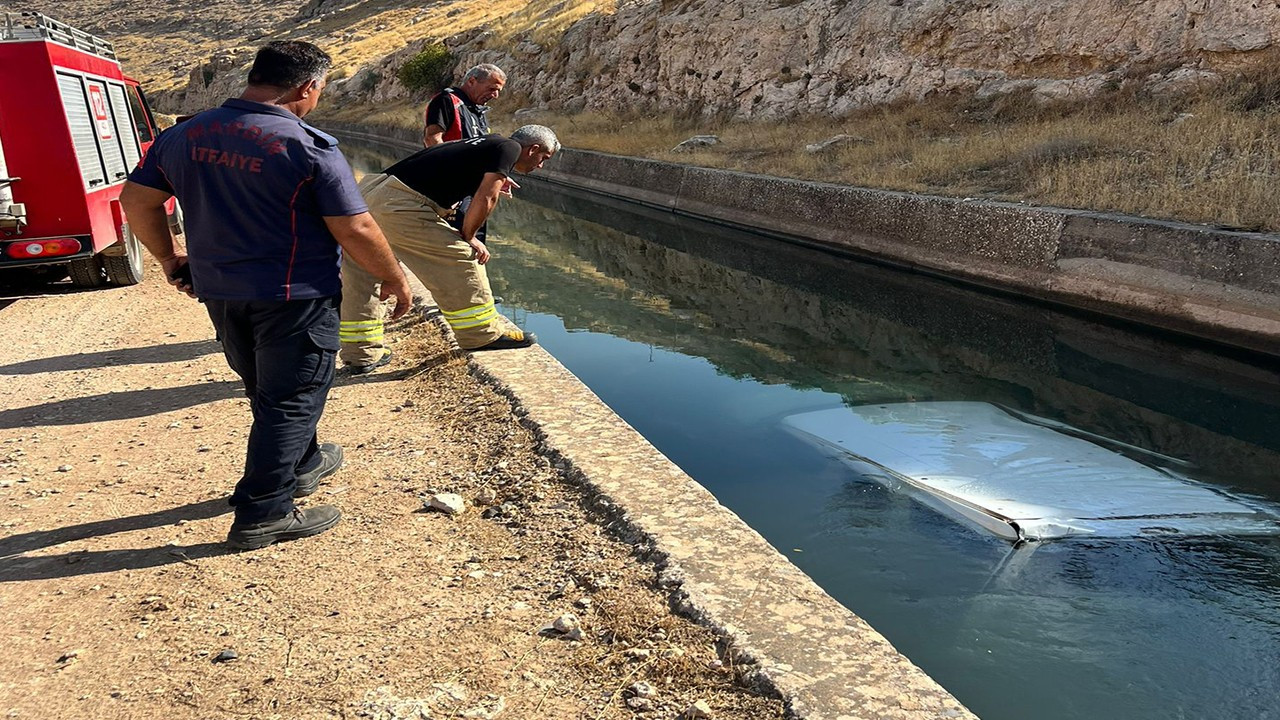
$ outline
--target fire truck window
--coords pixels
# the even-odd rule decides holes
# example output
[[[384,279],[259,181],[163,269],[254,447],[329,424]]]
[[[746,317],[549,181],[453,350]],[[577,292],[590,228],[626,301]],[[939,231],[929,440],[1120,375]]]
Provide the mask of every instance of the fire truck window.
[[[150,143],[154,138],[152,129],[150,112],[145,106],[138,94],[138,88],[131,87],[128,96],[137,133],[140,143]]]

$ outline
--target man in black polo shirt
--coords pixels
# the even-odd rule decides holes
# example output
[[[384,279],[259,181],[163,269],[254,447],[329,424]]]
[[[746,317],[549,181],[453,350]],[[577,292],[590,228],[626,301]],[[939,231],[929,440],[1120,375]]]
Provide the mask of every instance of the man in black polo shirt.
[[[383,297],[396,297],[395,317],[409,310],[411,298],[406,279],[361,196],[336,139],[301,121],[316,105],[332,60],[316,46],[300,41],[272,42],[258,52],[242,96],[196,115],[161,134],[126,184],[119,199],[138,238],[161,262],[173,285],[205,303],[230,367],[243,379],[253,415],[244,472],[230,500],[236,514],[227,539],[236,548],[249,549],[321,533],[339,522],[339,509],[326,505],[299,510],[292,499],[314,493],[321,478],[336,472],[342,461],[341,446],[317,443],[316,430],[332,382],[338,339],[339,262],[343,253],[382,280]],[[177,196],[185,211],[188,255],[175,245],[163,207],[169,196]]]
[[[550,128],[526,124],[507,138],[497,135],[441,144],[418,152],[361,181],[360,190],[396,254],[429,289],[463,350],[482,350],[527,347],[534,340],[497,314],[484,266],[491,254],[476,236],[497,203],[512,172],[531,173],[559,150],[560,143]],[[354,373],[369,372],[385,360],[376,279],[355,267],[344,271],[342,318],[344,329],[340,357]],[[457,204],[466,196],[473,196],[459,230],[449,224]],[[344,328],[361,328],[361,334]]]

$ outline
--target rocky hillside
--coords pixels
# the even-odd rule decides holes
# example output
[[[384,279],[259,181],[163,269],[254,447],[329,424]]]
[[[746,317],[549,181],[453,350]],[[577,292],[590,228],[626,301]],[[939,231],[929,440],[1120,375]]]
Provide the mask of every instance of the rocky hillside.
[[[459,70],[479,61],[497,62],[511,73],[511,88],[524,104],[571,112],[587,109],[658,112],[768,119],[799,114],[841,116],[864,106],[949,92],[989,95],[1025,91],[1038,99],[1076,98],[1135,83],[1166,92],[1206,83],[1239,70],[1266,65],[1280,58],[1280,2],[1235,0],[699,0],[621,0],[617,2],[469,0],[417,3],[407,0],[239,0],[212,5],[183,0],[124,3],[119,0],[62,0],[47,11],[118,40],[133,69],[163,91],[160,104],[170,110],[196,110],[236,90],[251,48],[267,38],[311,38],[335,54],[341,78],[330,97],[379,102],[409,97],[393,71],[426,43],[442,41],[455,52]]]
[[[858,107],[940,92],[1000,93],[1028,89],[1047,99],[1090,94],[1120,83],[1137,80],[1161,88],[1203,82],[1219,73],[1275,58],[1280,36],[1280,3],[1231,0],[745,0],[664,0],[623,3],[615,14],[592,17],[575,25],[557,42],[539,52],[519,46],[484,49],[485,41],[473,41],[466,50],[519,67],[538,67],[532,95],[542,103],[605,108],[632,106],[729,114],[739,117],[776,117],[794,113],[843,115]]]

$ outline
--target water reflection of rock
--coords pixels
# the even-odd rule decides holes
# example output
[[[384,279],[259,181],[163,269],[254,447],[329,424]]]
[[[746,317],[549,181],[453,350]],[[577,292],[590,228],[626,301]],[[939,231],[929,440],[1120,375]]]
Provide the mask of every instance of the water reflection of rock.
[[[839,393],[851,404],[916,399],[977,399],[1009,405],[1196,463],[1220,478],[1274,494],[1280,440],[1272,430],[1280,424],[1280,378],[1273,373],[1152,338],[1129,334],[1034,306],[976,293],[922,277],[888,271],[702,223],[671,223],[672,215],[624,204],[608,204],[528,183],[520,194],[533,202],[503,202],[490,228],[497,260],[489,267],[496,293],[513,305],[560,316],[568,327],[604,332],[706,358],[727,375]]]

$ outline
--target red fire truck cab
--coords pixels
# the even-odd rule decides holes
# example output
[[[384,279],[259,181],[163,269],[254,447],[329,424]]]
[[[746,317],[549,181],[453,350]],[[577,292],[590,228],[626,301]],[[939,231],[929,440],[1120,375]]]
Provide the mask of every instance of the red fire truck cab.
[[[0,13],[0,268],[20,267],[51,280],[70,275],[75,286],[135,285],[143,277],[144,249],[131,232],[118,200],[125,178],[153,142],[158,129],[137,82],[123,74],[111,43],[37,13]],[[176,204],[170,206],[172,225],[178,224]]]

